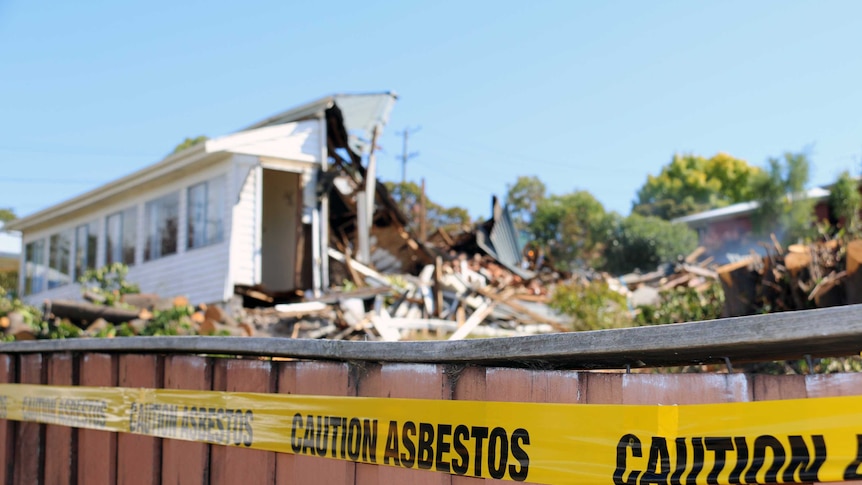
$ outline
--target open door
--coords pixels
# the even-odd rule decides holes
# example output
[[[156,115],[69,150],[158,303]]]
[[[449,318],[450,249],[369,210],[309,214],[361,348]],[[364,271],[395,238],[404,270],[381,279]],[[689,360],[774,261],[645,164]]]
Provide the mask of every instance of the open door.
[[[261,242],[261,283],[268,291],[279,292],[297,289],[301,281],[302,263],[305,258],[297,252],[302,248],[303,230],[300,215],[302,205],[301,176],[297,173],[268,169],[263,169],[262,192]]]

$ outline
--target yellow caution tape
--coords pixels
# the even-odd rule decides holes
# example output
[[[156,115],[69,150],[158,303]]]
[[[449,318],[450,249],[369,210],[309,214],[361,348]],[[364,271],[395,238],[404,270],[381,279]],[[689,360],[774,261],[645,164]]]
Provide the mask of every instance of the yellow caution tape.
[[[653,406],[516,403],[316,396],[175,390],[0,384],[0,418],[130,433],[432,471],[461,475],[541,483],[614,484],[698,484],[823,482],[862,479],[862,397],[847,397],[703,405]]]

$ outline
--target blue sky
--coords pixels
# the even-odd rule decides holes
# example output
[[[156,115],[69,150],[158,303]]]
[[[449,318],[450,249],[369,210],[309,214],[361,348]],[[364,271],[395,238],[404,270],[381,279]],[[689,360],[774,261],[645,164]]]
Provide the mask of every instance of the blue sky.
[[[709,156],[722,150],[758,166],[786,151],[808,149],[813,163],[812,184],[830,183],[846,168],[858,176],[862,163],[862,60],[859,32],[862,2],[731,1],[341,2],[256,2],[94,1],[80,2],[0,0],[0,204],[24,216],[158,161],[186,136],[226,134],[290,107],[336,92],[396,91],[400,97],[382,142],[380,177],[400,180],[401,129],[422,127],[410,140],[410,151],[420,152],[406,167],[410,180],[426,179],[429,197],[443,204],[467,206],[473,216],[488,215],[491,193],[502,194],[519,175],[537,175],[554,194],[587,189],[608,208],[627,215],[638,188],[678,151]]]

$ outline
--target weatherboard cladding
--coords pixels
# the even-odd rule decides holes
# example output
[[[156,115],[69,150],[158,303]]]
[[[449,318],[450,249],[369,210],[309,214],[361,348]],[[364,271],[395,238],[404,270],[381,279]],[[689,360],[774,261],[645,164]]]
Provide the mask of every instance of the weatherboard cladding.
[[[257,206],[256,189],[258,185],[258,179],[261,175],[261,170],[252,165],[242,164],[237,165],[234,172],[239,186],[235,204],[232,211],[233,230],[231,234],[231,245],[230,256],[232,281],[236,284],[253,285],[257,282],[255,268],[255,255],[259,250],[256,238]]]
[[[186,249],[186,190],[190,186],[224,174],[228,177],[228,187],[232,186],[229,170],[233,163],[231,159],[221,159],[211,163],[202,170],[180,173],[171,180],[162,183],[156,188],[129,190],[124,198],[113,200],[108,204],[93,205],[76,217],[65,219],[62,225],[53,225],[24,235],[25,243],[44,238],[63,230],[72,229],[81,224],[97,221],[99,229],[99,240],[97,266],[104,263],[104,219],[109,215],[133,206],[138,207],[138,232],[136,264],[130,267],[127,280],[138,284],[143,292],[154,292],[164,296],[185,295],[195,302],[213,302],[225,300],[228,274],[229,236],[231,229],[231,211],[225,210],[224,231],[225,241],[201,248]],[[180,197],[178,241],[178,253],[143,263],[144,226],[143,206],[149,201],[178,190]],[[71,284],[25,296],[25,301],[32,304],[38,304],[47,299],[80,299],[80,289],[78,285]],[[228,204],[236,198],[226,197],[224,202]]]
[[[217,302],[225,300],[224,292],[228,271],[229,243],[225,241],[220,243],[167,256],[154,261],[148,262],[130,269],[128,279],[139,284],[143,292],[152,292],[164,296],[185,295],[192,303]]]

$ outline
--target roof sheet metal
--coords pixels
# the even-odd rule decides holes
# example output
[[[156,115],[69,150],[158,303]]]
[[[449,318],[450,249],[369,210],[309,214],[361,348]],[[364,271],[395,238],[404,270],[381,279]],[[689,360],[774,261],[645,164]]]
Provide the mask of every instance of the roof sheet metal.
[[[522,256],[522,249],[519,244],[517,233],[510,215],[508,208],[502,208],[495,196],[493,200],[493,215],[490,231],[486,225],[480,226],[476,234],[477,245],[509,270],[526,280],[535,277],[534,272],[521,268]]]
[[[703,222],[719,220],[731,217],[737,215],[745,214],[753,211],[759,206],[759,202],[755,201],[734,204],[724,207],[709,210],[677,218],[670,220],[674,223],[686,223]],[[820,187],[816,187],[806,191],[803,198],[821,200],[829,197],[830,191]]]

